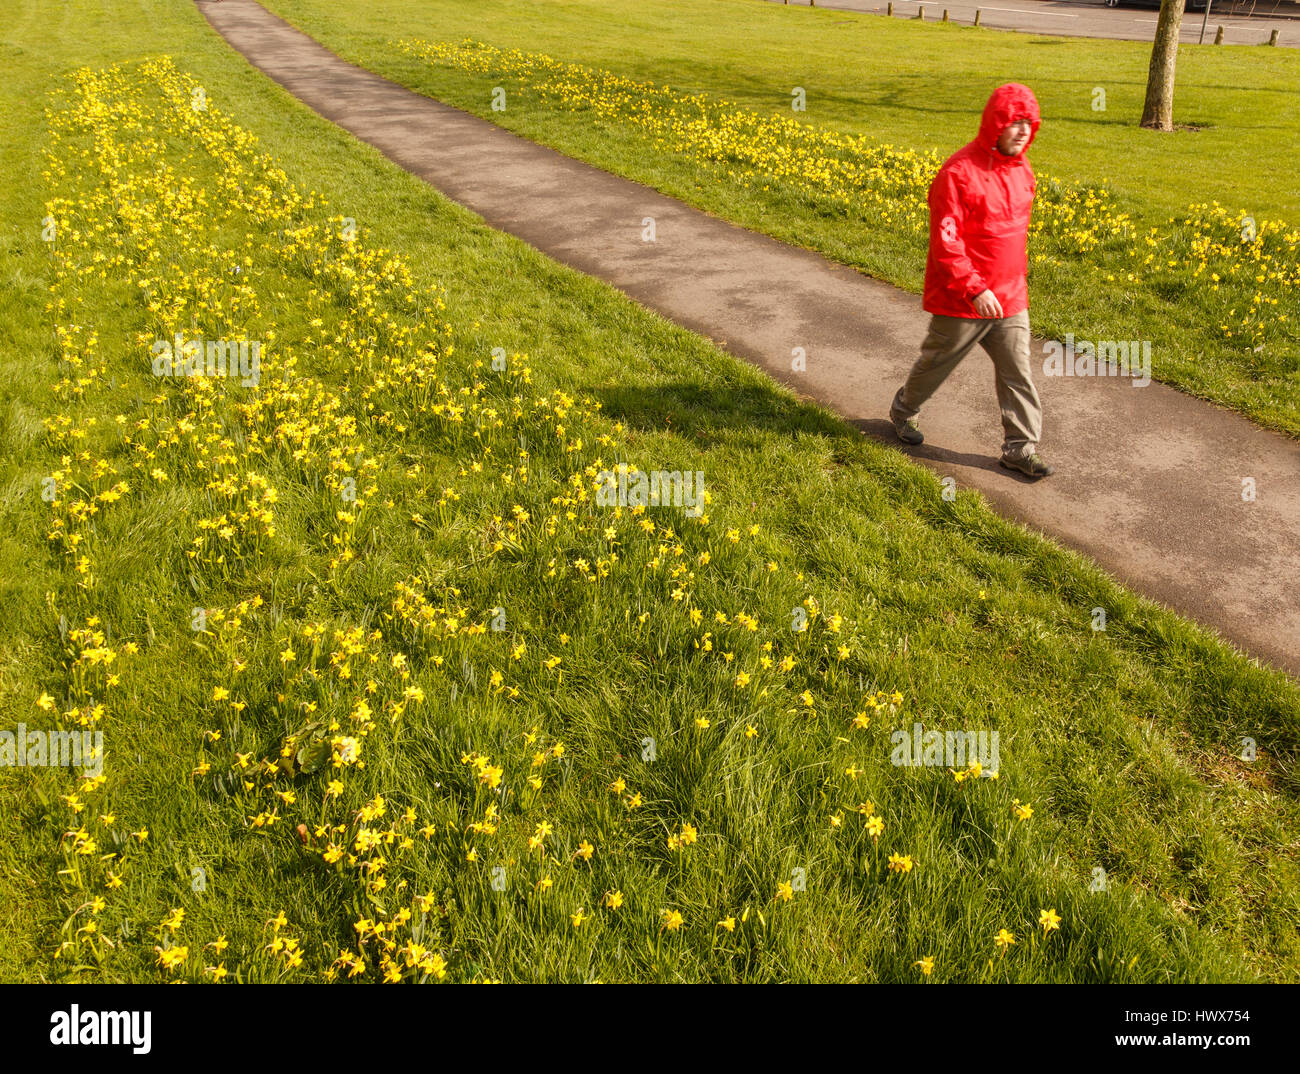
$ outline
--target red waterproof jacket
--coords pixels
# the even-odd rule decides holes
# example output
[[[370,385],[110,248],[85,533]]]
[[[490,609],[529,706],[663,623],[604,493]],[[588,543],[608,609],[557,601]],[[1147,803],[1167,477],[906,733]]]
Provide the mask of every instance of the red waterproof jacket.
[[[1037,100],[1028,86],[1012,83],[997,88],[985,105],[978,138],[951,156],[939,170],[929,190],[930,236],[922,307],[932,314],[969,318],[979,318],[970,300],[985,289],[991,289],[1008,317],[1027,309],[1027,234],[1035,188],[1035,176],[1025,155],[1041,124]],[[1022,116],[1031,120],[1030,141],[1017,157],[1006,157],[995,146],[1004,129]]]

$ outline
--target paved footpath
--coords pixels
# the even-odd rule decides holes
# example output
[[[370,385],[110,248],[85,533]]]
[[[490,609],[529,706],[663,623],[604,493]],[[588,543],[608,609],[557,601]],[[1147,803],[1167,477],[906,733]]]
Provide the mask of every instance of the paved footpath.
[[[1247,652],[1300,678],[1300,443],[1261,429],[1244,418],[1155,383],[1139,389],[1117,378],[1036,377],[1046,412],[1042,454],[1058,468],[1055,476],[1036,482],[1007,473],[996,464],[1001,432],[990,361],[978,350],[966,359],[921,414],[926,444],[903,450],[885,417],[892,396],[915,358],[927,321],[917,297],[812,253],[737,227],[641,185],[600,171],[349,64],[250,0],[195,0],[205,16],[236,50],[297,98],[487,221],[561,262],[612,284],[641,304],[713,340],[799,392],[835,410],[865,433],[894,445],[964,488],[979,489],[999,512],[1089,555],[1122,582],[1211,628]],[[641,242],[642,219],[656,220],[657,242]],[[806,372],[792,373],[792,351],[806,351]],[[1255,481],[1256,501],[1243,501],[1243,477]]]

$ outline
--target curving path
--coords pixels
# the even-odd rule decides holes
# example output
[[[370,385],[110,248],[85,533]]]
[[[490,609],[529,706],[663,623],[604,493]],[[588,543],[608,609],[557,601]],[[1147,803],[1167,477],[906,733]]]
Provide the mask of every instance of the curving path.
[[[639,184],[600,171],[348,63],[250,0],[195,0],[211,24],[236,50],[301,101],[481,217],[569,266],[600,278],[649,308],[713,340],[803,394],[831,407],[867,434],[900,447],[885,416],[892,396],[917,353],[927,320],[916,297],[809,252],[724,222]],[[925,444],[906,453],[964,487],[979,489],[999,512],[1089,555],[1123,583],[1214,630],[1244,650],[1300,678],[1300,444],[1156,382],[1138,390],[1119,378],[1036,377],[1046,414],[1043,454],[1059,471],[1040,483],[1010,475],[996,464],[1001,432],[990,364],[978,350],[964,362],[924,410]],[[641,220],[655,218],[657,242],[641,242]],[[795,347],[806,351],[806,373],[790,371]],[[1255,481],[1256,501],[1242,501],[1243,477]]]

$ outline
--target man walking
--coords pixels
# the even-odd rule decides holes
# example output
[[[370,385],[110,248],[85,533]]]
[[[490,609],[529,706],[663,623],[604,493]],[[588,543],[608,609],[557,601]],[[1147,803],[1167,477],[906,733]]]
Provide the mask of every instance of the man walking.
[[[1041,404],[1031,376],[1027,290],[1027,234],[1035,188],[1034,172],[1024,155],[1041,125],[1037,101],[1029,87],[1014,83],[998,87],[985,105],[978,138],[948,158],[929,189],[930,237],[922,307],[932,316],[920,356],[893,400],[890,417],[901,441],[920,445],[924,438],[915,420],[922,406],[978,342],[992,359],[1004,433],[1000,465],[1037,478],[1055,472],[1037,454],[1042,419]]]

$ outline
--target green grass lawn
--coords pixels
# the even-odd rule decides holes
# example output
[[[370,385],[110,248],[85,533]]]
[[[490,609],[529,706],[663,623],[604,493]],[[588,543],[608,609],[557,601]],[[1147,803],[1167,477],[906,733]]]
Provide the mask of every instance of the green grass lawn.
[[[1289,100],[1300,71],[1300,58],[1287,49],[1186,47],[1180,51],[1177,121],[1200,129],[1161,136],[1138,128],[1150,47],[1143,43],[1040,37],[742,0],[671,3],[658,0],[511,0],[486,7],[402,0],[382,6],[301,0],[273,0],[268,6],[346,58],[583,160],[642,182],[738,223],[812,249],[905,288],[919,292],[925,256],[924,179],[911,184],[922,211],[909,225],[880,211],[870,183],[837,191],[747,167],[725,148],[712,159],[599,114],[563,81],[552,91],[506,64],[469,70],[446,62],[432,64],[401,49],[403,41],[474,41],[577,63],[761,116],[794,118],[826,133],[857,136],[901,150],[894,167],[910,171],[918,155],[937,162],[973,137],[988,93],[1003,81],[1024,81],[1037,91],[1045,121],[1030,155],[1039,174],[1085,189],[1104,184],[1114,197],[1100,215],[1119,224],[1098,246],[1031,241],[1031,309],[1037,331],[1054,338],[1150,340],[1155,377],[1293,436],[1300,435],[1300,337],[1295,314],[1300,278],[1300,219],[1295,185],[1284,180],[1284,146],[1294,143],[1300,122]],[[1201,239],[1239,254],[1244,218],[1276,225],[1267,241],[1272,263],[1203,262]],[[795,144],[774,138],[768,156],[794,156]],[[508,89],[506,111],[491,110],[492,89]],[[795,86],[806,92],[806,112],[790,109]],[[1040,215],[1055,194],[1045,187],[1039,194]],[[1218,202],[1223,216],[1194,208]]]
[[[498,233],[303,108],[229,51],[190,6],[149,1],[109,8],[83,0],[56,11],[28,3],[2,33],[6,57],[0,397],[0,728],[90,725],[105,735],[105,783],[89,786],[56,769],[0,768],[0,979],[205,980],[319,980],[332,974],[457,980],[922,980],[917,961],[934,957],[933,981],[1295,980],[1300,689],[1116,584],[1084,559],[995,516],[977,494],[944,501],[938,479],[675,325]],[[153,377],[149,343],[173,335],[268,340],[259,386]],[[596,506],[592,480],[614,464],[705,473],[705,516]],[[892,733],[913,727],[1000,733],[997,780],[891,764]],[[51,212],[59,230],[52,249],[40,232]],[[124,60],[117,74],[70,77]]]

